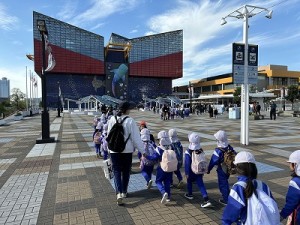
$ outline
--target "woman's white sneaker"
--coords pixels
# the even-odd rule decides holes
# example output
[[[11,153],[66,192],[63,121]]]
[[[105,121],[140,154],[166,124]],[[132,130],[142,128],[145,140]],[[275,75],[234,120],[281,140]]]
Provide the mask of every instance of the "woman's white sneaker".
[[[117,195],[117,203],[118,205],[122,205],[123,204],[123,200],[122,195],[123,194],[119,193]]]

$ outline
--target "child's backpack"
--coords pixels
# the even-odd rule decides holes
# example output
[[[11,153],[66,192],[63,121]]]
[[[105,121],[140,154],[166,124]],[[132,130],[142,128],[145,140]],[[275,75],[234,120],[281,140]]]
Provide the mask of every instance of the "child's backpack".
[[[124,151],[126,144],[130,137],[130,133],[126,140],[124,140],[124,129],[122,125],[124,121],[128,118],[128,116],[124,117],[120,123],[115,115],[115,117],[116,123],[114,124],[109,133],[106,139],[107,140],[108,148],[113,151],[119,153]]]
[[[203,174],[207,173],[208,165],[204,151],[202,149],[200,150],[192,151],[191,157],[192,159],[191,167],[192,171],[196,174]]]
[[[160,164],[161,167],[164,172],[173,172],[177,170],[177,168],[178,162],[176,154],[174,150],[164,150],[162,156],[162,160]]]
[[[155,153],[155,149],[152,143],[147,142],[143,144],[145,144],[145,154],[149,156],[153,156]],[[154,160],[149,160],[144,157],[142,157],[143,164],[147,166],[151,166],[155,165],[156,161]]]
[[[259,186],[261,186],[261,181],[257,180],[258,184],[258,186],[256,190],[252,195],[251,197],[247,199],[247,218],[244,224],[245,225],[279,225],[280,223],[280,216],[277,204],[274,200],[273,198],[272,198],[263,191]],[[236,183],[246,188],[246,182],[240,181]]]
[[[180,142],[179,141],[171,144],[171,148],[175,151],[178,162],[178,164],[182,164],[183,162],[183,148]]]
[[[236,174],[236,165],[233,163],[235,159],[236,153],[230,145],[228,145],[228,149],[226,150],[221,149],[221,150],[223,153],[224,159],[222,164],[221,165],[224,172],[229,175]]]
[[[101,144],[101,136],[99,132],[97,132],[94,136],[94,143],[97,144]]]

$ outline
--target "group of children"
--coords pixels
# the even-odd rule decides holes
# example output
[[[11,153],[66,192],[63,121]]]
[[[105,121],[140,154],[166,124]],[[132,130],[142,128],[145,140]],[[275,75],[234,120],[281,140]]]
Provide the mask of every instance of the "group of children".
[[[222,218],[222,224],[251,224],[258,218],[252,215],[247,218],[247,215],[254,212],[248,212],[247,203],[252,195],[256,195],[258,191],[264,192],[277,205],[267,184],[257,179],[257,170],[255,158],[252,153],[246,151],[236,152],[228,142],[228,139],[225,131],[219,130],[214,136],[217,142],[217,146],[212,155],[204,173],[195,173],[192,167],[193,161],[192,154],[203,154],[204,152],[201,146],[199,133],[192,133],[188,135],[189,145],[184,154],[184,171],[187,184],[187,192],[183,195],[188,199],[193,200],[193,191],[192,186],[195,181],[202,195],[204,201],[200,206],[203,208],[212,207],[203,179],[205,173],[209,174],[212,169],[216,167],[219,189],[222,196],[218,201],[225,206]],[[143,156],[139,154],[141,162],[141,171],[147,183],[147,188],[150,189],[153,181],[151,177],[155,165],[157,165],[155,183],[162,196],[161,203],[165,204],[170,201],[171,195],[171,188],[173,185],[173,172],[163,171],[162,164],[164,152],[171,149],[175,151],[178,163],[177,167],[174,171],[178,179],[178,188],[183,187],[183,178],[180,169],[183,164],[183,148],[179,140],[175,128],[168,131],[160,131],[157,136],[159,142],[157,146],[154,142],[154,140],[150,140],[150,132],[147,128],[144,120],[140,129],[141,137],[144,143],[145,151],[146,152]],[[267,216],[267,220],[271,220],[273,225],[277,221],[282,220],[288,217],[288,225],[300,224],[300,150],[291,154],[289,160],[292,176],[286,198],[286,203],[281,212],[276,214]],[[228,169],[224,169],[224,161],[226,156],[226,152],[233,152],[235,157],[233,162],[237,176],[237,181],[230,189],[228,180],[230,176]]]
[[[108,127],[107,122],[108,120],[105,114],[104,113],[99,117],[95,116],[93,122],[94,128],[93,139],[96,155],[97,158],[103,158],[105,161],[108,157],[108,150],[106,138],[107,136],[107,129]]]
[[[200,135],[194,132],[188,135],[189,145],[185,152],[175,129],[171,129],[168,131],[161,130],[157,135],[158,143],[156,146],[155,140],[146,125],[145,121],[140,122],[140,133],[144,146],[145,154],[139,154],[141,173],[145,179],[147,188],[150,189],[153,183],[152,176],[154,169],[156,165],[156,178],[155,183],[162,196],[161,203],[164,204],[170,201],[171,197],[171,188],[173,185],[173,174],[174,172],[178,180],[177,188],[182,188],[184,183],[180,169],[184,164],[184,171],[186,179],[187,191],[184,195],[185,198],[193,200],[193,182],[196,182],[204,201],[199,205],[203,208],[212,207],[203,179],[204,174],[209,174],[215,166],[216,168],[219,189],[222,196],[219,200],[220,203],[226,206],[223,213],[222,220],[222,224],[230,224],[234,223],[241,224],[249,224],[253,223],[252,219],[257,217],[250,218],[246,216],[251,213],[247,207],[249,199],[259,191],[263,192],[273,199],[271,191],[267,184],[257,179],[257,171],[256,162],[254,156],[249,152],[244,151],[237,153],[228,142],[228,139],[225,131],[221,130],[214,134],[217,145],[203,173],[197,173],[192,169],[194,155],[205,154],[203,149],[201,148]],[[280,220],[288,218],[288,225],[300,224],[300,150],[291,153],[288,162],[290,166],[292,178],[289,184],[285,205],[280,213]],[[99,117],[95,117],[95,131],[93,135],[97,157],[103,157],[105,161],[108,156],[108,152],[106,140],[107,132],[106,116]],[[233,152],[235,156],[233,163],[236,169],[237,178],[237,182],[230,188],[228,180],[230,176],[227,169],[223,168],[227,152]],[[162,165],[164,158],[164,153],[170,150],[176,154],[176,167],[171,171],[165,170],[165,165]],[[276,216],[269,216],[276,220]]]
[[[183,147],[178,137],[176,129],[170,129],[168,132],[163,130],[159,132],[157,137],[159,141],[157,146],[154,141],[150,139],[150,132],[147,128],[143,120],[140,127],[141,138],[144,143],[145,156],[143,156],[138,152],[138,156],[141,162],[141,172],[147,183],[147,188],[150,189],[152,184],[152,175],[155,165],[157,165],[156,172],[156,180],[155,182],[162,195],[161,204],[170,201],[171,193],[171,188],[173,185],[173,173],[174,172],[178,180],[177,188],[183,188],[183,177],[180,170],[183,165],[183,160],[184,158],[184,171],[187,182],[187,192],[184,196],[188,199],[193,199],[193,192],[192,188],[193,182],[196,182],[204,200],[204,201],[200,206],[204,208],[213,206],[209,199],[203,179],[204,173],[195,173],[192,169],[192,155],[194,151],[197,154],[204,153],[203,149],[201,148],[200,137],[198,133],[192,133],[188,135],[189,141],[189,148],[184,153]],[[229,192],[229,185],[228,181],[229,175],[224,172],[221,167],[222,161],[222,152],[232,148],[228,143],[227,137],[224,131],[220,130],[215,134],[218,144],[208,166],[208,168],[205,172],[209,173],[214,166],[217,166],[218,179],[219,183],[219,188],[223,197],[220,201],[223,204],[227,204]],[[169,150],[171,149],[175,152],[177,160],[177,168],[173,171],[172,172],[164,171],[161,167],[162,158],[165,150]],[[183,159],[183,153],[185,156]]]

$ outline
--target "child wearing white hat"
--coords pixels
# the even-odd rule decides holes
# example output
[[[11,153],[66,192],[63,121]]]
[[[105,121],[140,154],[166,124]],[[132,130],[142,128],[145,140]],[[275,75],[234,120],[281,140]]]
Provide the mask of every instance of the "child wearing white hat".
[[[300,224],[300,150],[298,150],[293,152],[290,156],[288,161],[291,173],[292,178],[289,184],[288,190],[286,196],[286,201],[285,205],[281,211],[280,214],[283,220],[284,219],[288,217],[288,222],[287,224],[293,225]]]
[[[162,195],[161,203],[164,204],[170,201],[170,197],[171,195],[170,190],[171,178],[173,174],[173,172],[165,172],[161,167],[160,163],[159,162],[156,171],[157,171],[156,178],[156,184],[159,190]],[[159,144],[160,145],[156,147],[155,152],[153,156],[145,155],[145,157],[149,160],[154,160],[160,162],[162,161],[162,157],[164,152],[164,150],[168,150],[172,148],[170,148],[171,142],[170,140],[167,132],[163,130],[158,133]]]
[[[193,182],[197,181],[196,182],[204,200],[204,203],[201,204],[201,207],[204,208],[212,206],[211,202],[209,200],[205,185],[204,186],[203,179],[203,174],[197,174],[193,172],[192,167],[192,155],[194,151],[197,155],[202,153],[203,151],[200,144],[200,138],[199,134],[195,133],[192,133],[188,136],[189,140],[189,147],[185,152],[185,175],[187,179],[187,188],[188,192],[184,196],[188,199],[192,200],[194,198],[192,192],[193,194],[192,188]]]
[[[222,220],[222,224],[227,225],[235,223],[239,224],[256,224],[258,223],[253,223],[254,217],[259,215],[248,216],[251,222],[247,221],[246,223],[247,217],[252,211],[247,212],[249,207],[246,206],[250,203],[247,201],[253,194],[257,195],[258,190],[262,191],[273,199],[272,194],[267,184],[257,179],[257,171],[256,162],[254,156],[249,152],[245,151],[241,151],[236,155],[234,163],[236,165],[237,177],[238,182],[233,185],[229,195],[227,205],[223,211]],[[279,214],[278,217],[278,223],[275,225],[279,225]],[[278,211],[278,207],[276,206],[276,207]],[[275,219],[274,217],[270,219]]]
[[[158,162],[155,160],[148,160],[147,158],[143,157],[139,150],[138,155],[138,157],[141,161],[141,171],[142,175],[145,179],[147,183],[146,185],[148,190],[149,189],[150,189],[152,185],[152,175],[154,167],[154,165]],[[142,141],[143,141],[144,145],[145,154],[149,156],[153,156],[155,152],[156,147],[155,143],[150,140],[150,132],[147,128],[143,128],[140,132]]]
[[[217,166],[218,186],[223,198],[218,200],[221,204],[226,205],[227,203],[230,190],[229,184],[228,180],[230,175],[225,172],[222,167],[222,163],[224,162],[224,153],[229,150],[234,151],[235,155],[236,153],[232,147],[233,146],[230,146],[228,142],[227,135],[224,130],[219,130],[218,132],[214,134],[215,139],[216,137],[217,143],[217,149],[216,147],[213,154],[212,154],[210,162],[208,168],[208,175],[215,165],[216,166]]]
[[[101,136],[101,145],[100,150],[103,157],[103,160],[107,160],[108,158],[108,147],[106,139],[107,135],[107,133],[108,125],[106,124],[103,125],[103,130]]]
[[[172,148],[175,152],[177,157],[178,162],[177,169],[178,170],[174,171],[174,172],[178,179],[178,181],[177,188],[181,188],[183,184],[183,178],[180,169],[182,167],[183,163],[183,148],[181,143],[179,139],[178,138],[177,131],[174,129],[170,129],[168,132],[171,143],[171,150]],[[173,185],[173,177],[172,175],[171,182],[171,188]]]

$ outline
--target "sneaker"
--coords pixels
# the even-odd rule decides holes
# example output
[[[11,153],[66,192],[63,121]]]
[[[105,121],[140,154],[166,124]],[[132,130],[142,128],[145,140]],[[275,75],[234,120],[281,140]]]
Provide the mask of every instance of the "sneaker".
[[[127,193],[121,193],[121,197],[123,198],[127,198]]]
[[[222,199],[219,199],[219,203],[220,203],[225,206],[228,204]]]
[[[152,180],[150,180],[147,185],[147,189],[150,189],[152,186]]]
[[[168,194],[166,193],[164,193],[162,198],[161,201],[162,204],[165,204],[167,200],[168,196]]]
[[[168,198],[166,201],[166,203],[170,202],[171,200]]]
[[[181,182],[180,180],[177,186],[177,188],[181,189],[184,183],[182,179]]]
[[[122,195],[123,194],[119,193],[117,195],[117,203],[118,205],[122,205],[123,204],[123,200]]]
[[[191,194],[186,193],[185,192],[184,197],[190,200],[194,199],[193,195]]]
[[[201,206],[202,208],[211,207],[212,205],[210,201],[207,201],[201,204]]]

